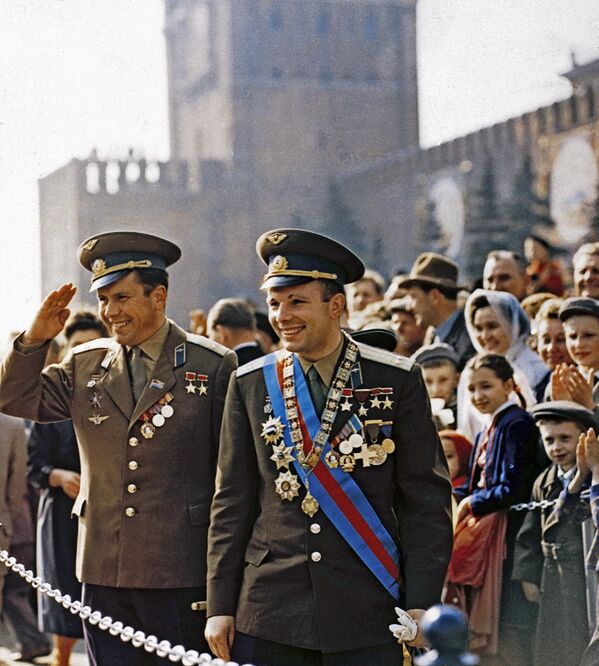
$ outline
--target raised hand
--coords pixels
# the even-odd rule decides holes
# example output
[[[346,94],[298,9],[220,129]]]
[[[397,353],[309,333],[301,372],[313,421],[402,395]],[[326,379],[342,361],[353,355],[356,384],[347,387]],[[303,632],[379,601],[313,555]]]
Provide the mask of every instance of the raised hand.
[[[565,373],[567,372],[567,368],[566,364],[558,364],[552,373],[550,378],[551,394],[551,400],[573,400],[567,387]]]
[[[25,344],[35,344],[42,343],[57,336],[62,330],[70,314],[70,311],[67,306],[71,301],[77,289],[70,283],[62,285],[59,289],[52,292],[45,299],[28,329],[25,331],[22,341]]]
[[[564,373],[564,377],[565,385],[573,401],[578,403],[591,410],[596,406],[592,396],[594,380],[593,374],[588,381],[577,368],[573,366],[568,366]]]

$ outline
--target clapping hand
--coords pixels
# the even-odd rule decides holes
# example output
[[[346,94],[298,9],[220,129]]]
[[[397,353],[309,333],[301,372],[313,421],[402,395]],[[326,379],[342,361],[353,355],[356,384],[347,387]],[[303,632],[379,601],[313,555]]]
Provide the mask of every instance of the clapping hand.
[[[591,376],[589,380],[585,378],[577,367],[562,363],[557,366],[551,376],[551,394],[553,400],[570,400],[578,403],[591,410],[596,406],[592,396],[593,390],[594,376]]]

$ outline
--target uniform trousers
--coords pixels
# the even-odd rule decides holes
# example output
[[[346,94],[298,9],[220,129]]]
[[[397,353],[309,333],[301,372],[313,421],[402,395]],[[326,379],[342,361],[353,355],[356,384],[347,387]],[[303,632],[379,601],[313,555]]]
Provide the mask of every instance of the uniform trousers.
[[[183,645],[186,650],[196,650],[200,653],[210,653],[204,634],[206,619],[206,611],[194,611],[191,607],[192,603],[206,599],[205,587],[166,589],[137,589],[109,587],[83,584],[83,603],[94,610],[143,632],[157,637],[158,641],[168,640],[172,646]],[[173,664],[168,658],[160,658],[145,651],[143,647],[134,647],[130,641],[126,643],[95,625],[85,621],[84,626],[84,635],[90,666],[151,666]]]
[[[374,646],[339,652],[325,653],[315,650],[295,647],[278,643],[236,632],[232,652],[232,659],[240,664],[252,664],[252,666],[364,666],[368,665],[385,666],[401,666],[403,658],[401,646],[395,642]]]

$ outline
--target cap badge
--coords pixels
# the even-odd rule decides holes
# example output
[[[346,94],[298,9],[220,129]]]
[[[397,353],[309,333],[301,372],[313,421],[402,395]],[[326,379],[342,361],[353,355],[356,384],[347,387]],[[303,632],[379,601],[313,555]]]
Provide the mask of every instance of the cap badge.
[[[278,232],[273,232],[275,233],[272,233],[267,236],[267,240],[274,245],[277,245],[287,238],[287,234],[282,233]]]
[[[97,243],[99,239],[92,239],[88,241],[83,245],[83,250],[87,252],[91,252],[91,251]]]
[[[281,272],[285,271],[288,267],[288,262],[286,258],[281,255],[276,255],[272,261],[270,267],[272,272]]]
[[[103,272],[106,268],[106,262],[102,259],[99,258],[94,261],[91,267],[93,274],[96,275]]]

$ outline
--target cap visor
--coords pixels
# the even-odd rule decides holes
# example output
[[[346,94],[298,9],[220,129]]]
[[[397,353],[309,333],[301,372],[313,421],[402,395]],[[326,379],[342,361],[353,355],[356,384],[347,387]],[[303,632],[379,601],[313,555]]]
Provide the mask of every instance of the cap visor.
[[[110,273],[94,280],[91,285],[89,291],[92,292],[96,291],[101,288],[118,281],[127,275],[131,271],[127,270],[121,271],[115,271],[114,273]]]
[[[282,276],[271,276],[261,285],[260,289],[262,290],[270,288],[296,286],[308,283],[314,279],[310,277],[288,276],[280,275]]]

